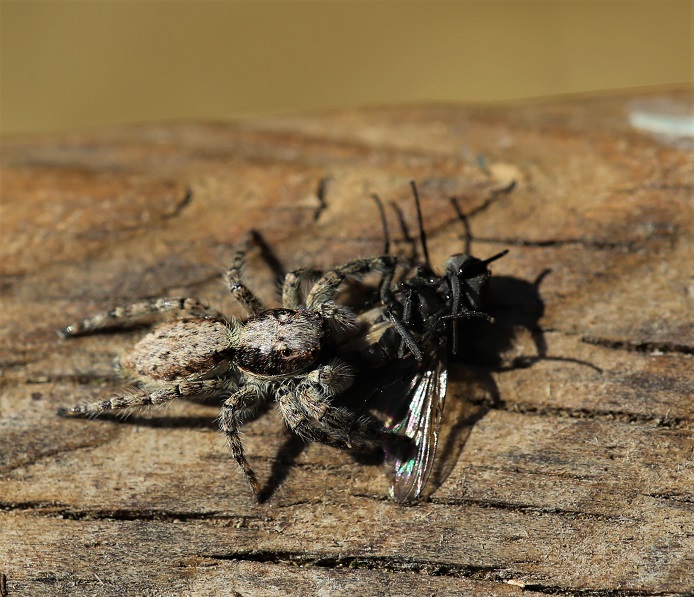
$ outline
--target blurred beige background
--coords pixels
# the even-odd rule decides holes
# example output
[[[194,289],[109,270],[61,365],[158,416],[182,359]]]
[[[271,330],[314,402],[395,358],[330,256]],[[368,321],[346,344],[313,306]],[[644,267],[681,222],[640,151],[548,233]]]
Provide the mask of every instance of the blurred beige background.
[[[170,119],[228,119],[249,115],[416,101],[486,101],[690,82],[694,77],[694,10],[692,1],[527,1],[445,2],[351,1],[300,2],[292,0],[192,2],[176,1],[51,1],[1,0],[1,48],[0,127],[4,135],[75,129],[99,125]]]

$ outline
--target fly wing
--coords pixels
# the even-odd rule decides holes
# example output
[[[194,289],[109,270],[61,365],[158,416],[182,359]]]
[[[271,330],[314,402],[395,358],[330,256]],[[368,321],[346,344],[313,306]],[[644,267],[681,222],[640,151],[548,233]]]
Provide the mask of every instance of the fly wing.
[[[403,419],[386,421],[386,427],[411,440],[407,449],[388,450],[388,455],[395,461],[395,477],[390,490],[391,497],[398,502],[407,502],[419,497],[430,475],[434,461],[446,394],[448,373],[445,341],[427,348],[424,361],[419,366],[419,371],[412,379],[402,401],[409,406]]]

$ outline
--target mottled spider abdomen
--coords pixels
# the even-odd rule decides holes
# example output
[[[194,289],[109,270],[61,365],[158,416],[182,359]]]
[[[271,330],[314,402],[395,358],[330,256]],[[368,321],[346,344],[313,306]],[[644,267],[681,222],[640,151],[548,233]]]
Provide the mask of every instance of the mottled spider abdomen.
[[[323,332],[323,319],[320,314],[309,310],[271,309],[249,318],[243,325],[239,333],[240,340],[238,349],[235,355],[235,362],[242,370],[258,376],[269,377],[290,375],[300,372],[316,362],[320,355]]]
[[[120,364],[123,369],[142,378],[147,378],[157,381],[169,381],[192,377],[201,378],[222,373],[229,367],[229,351],[234,343],[233,332],[225,320],[205,318],[188,318],[166,322],[156,327],[140,340],[127,355],[121,358]]]

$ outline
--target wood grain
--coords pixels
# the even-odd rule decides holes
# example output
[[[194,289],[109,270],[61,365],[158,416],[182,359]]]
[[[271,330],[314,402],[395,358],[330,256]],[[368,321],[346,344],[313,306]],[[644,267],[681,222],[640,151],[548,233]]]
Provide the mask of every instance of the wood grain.
[[[491,107],[440,105],[377,108],[220,124],[157,124],[4,141],[2,151],[2,267],[0,437],[0,570],[2,595],[238,594],[243,595],[457,595],[685,595],[694,593],[694,391],[693,372],[694,152],[630,128],[626,117],[635,93]],[[387,500],[388,472],[381,466],[321,445],[303,446],[291,438],[271,411],[243,428],[248,457],[273,494],[265,504],[255,503],[216,429],[217,405],[181,402],[121,419],[68,420],[55,417],[55,408],[112,392],[120,385],[111,368],[112,358],[132,345],[141,331],[61,341],[54,331],[73,320],[131,300],[168,294],[195,296],[228,313],[240,314],[219,277],[238,243],[254,228],[265,237],[285,268],[325,267],[382,251],[381,228],[370,192],[398,205],[407,221],[415,222],[408,179],[418,180],[434,264],[463,249],[463,232],[448,199],[454,196],[469,217],[473,253],[481,258],[510,247],[509,255],[495,264],[492,294],[499,325],[475,347],[474,362],[455,365],[432,496],[413,506],[400,506]],[[269,304],[274,298],[273,275],[254,254],[247,269],[252,284]],[[387,213],[397,250],[404,248],[394,209]],[[668,96],[688,102],[688,92],[673,90]]]

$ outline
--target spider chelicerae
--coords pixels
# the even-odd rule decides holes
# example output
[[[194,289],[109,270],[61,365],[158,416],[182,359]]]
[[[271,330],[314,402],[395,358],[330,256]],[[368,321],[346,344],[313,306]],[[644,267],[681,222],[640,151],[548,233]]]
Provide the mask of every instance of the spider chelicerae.
[[[57,332],[63,337],[79,336],[132,325],[159,313],[178,312],[180,317],[160,324],[141,339],[130,352],[117,361],[116,367],[123,376],[133,381],[136,388],[121,392],[104,401],[88,402],[57,410],[60,416],[92,416],[107,411],[164,403],[179,398],[224,397],[219,422],[234,458],[242,470],[256,495],[260,495],[260,483],[245,456],[239,430],[262,402],[273,398],[289,428],[304,439],[344,449],[375,447],[389,434],[375,421],[333,404],[333,397],[343,392],[352,384],[354,372],[344,361],[333,356],[334,346],[355,334],[358,326],[354,312],[335,301],[339,285],[348,277],[360,277],[371,272],[382,273],[381,292],[388,293],[395,266],[395,258],[387,255],[349,261],[322,275],[312,270],[296,270],[285,277],[282,288],[282,308],[266,309],[244,282],[241,273],[245,255],[249,247],[247,242],[235,255],[226,277],[230,292],[250,314],[244,321],[224,315],[192,298],[167,297],[135,302],[72,324]],[[301,284],[310,279],[315,280],[304,298]]]

